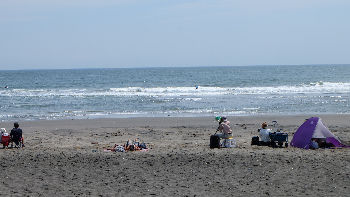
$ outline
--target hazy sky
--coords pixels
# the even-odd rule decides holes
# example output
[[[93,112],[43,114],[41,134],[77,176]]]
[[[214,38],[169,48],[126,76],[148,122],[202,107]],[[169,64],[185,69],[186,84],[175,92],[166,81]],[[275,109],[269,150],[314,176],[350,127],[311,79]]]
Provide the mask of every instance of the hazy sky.
[[[344,0],[0,0],[0,69],[64,68],[168,66],[263,65],[290,64],[333,64],[350,63],[350,0]]]

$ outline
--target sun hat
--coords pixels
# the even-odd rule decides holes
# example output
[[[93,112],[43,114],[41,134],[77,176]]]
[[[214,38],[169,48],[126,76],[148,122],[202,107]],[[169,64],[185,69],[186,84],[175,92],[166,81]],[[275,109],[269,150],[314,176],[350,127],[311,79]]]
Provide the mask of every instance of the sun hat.
[[[216,121],[220,121],[221,120],[221,116],[216,116],[215,119]]]

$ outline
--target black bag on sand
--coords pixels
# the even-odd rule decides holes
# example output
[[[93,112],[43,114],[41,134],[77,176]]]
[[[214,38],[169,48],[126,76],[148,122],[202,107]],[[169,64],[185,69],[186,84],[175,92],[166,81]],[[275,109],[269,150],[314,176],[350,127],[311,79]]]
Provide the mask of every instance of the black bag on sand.
[[[259,137],[257,136],[253,136],[255,137],[252,137],[251,145],[259,145]]]
[[[210,140],[210,148],[220,148],[220,137],[215,135],[211,135]]]

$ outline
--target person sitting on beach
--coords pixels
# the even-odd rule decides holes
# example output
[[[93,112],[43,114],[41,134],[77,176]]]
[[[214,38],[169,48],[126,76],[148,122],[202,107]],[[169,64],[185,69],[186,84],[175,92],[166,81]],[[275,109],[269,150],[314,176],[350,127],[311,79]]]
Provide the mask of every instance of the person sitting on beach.
[[[222,133],[218,133],[214,135],[221,137],[219,138],[228,138],[232,136],[232,130],[229,124],[231,123],[227,120],[227,118],[225,117],[221,117],[217,131],[219,131]]]
[[[267,129],[267,123],[265,122],[263,123],[262,124],[262,128],[259,129],[259,135],[261,140],[260,143],[262,145],[270,145],[270,138],[269,134],[271,133],[271,129]]]
[[[124,149],[130,151],[134,151],[141,150],[140,146],[139,146],[140,144],[138,139],[133,140],[133,141],[129,139],[124,146]]]
[[[23,141],[22,133],[22,129],[19,128],[19,123],[17,122],[14,123],[14,127],[11,131],[10,134],[11,142],[14,142],[17,147],[22,139]],[[22,140],[22,144],[23,146],[23,142]]]
[[[317,138],[313,138],[311,141],[310,145],[310,149],[318,149],[319,147],[318,141]]]
[[[335,146],[331,143],[327,143],[326,138],[317,138],[318,148],[330,148]]]

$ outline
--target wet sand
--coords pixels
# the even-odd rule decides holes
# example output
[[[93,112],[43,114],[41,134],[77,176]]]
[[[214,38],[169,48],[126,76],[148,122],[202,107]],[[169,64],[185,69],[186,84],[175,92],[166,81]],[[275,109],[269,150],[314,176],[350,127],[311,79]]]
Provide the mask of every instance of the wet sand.
[[[262,122],[277,120],[281,128],[289,134],[289,142],[296,130],[308,116],[261,116],[229,117],[234,137],[237,143],[237,148],[209,149],[209,136],[215,132],[218,124],[213,117],[181,118],[170,117],[162,118],[141,118],[113,119],[34,121],[20,122],[20,127],[23,129],[26,147],[22,149],[0,149],[1,169],[0,196],[132,196],[136,195],[153,196],[347,196],[350,192],[350,149],[330,149],[304,150],[290,147],[284,148],[259,147],[250,145],[251,137],[258,135],[257,130]],[[323,115],[321,117],[324,123],[335,135],[348,142],[350,141],[350,115]],[[123,144],[129,139],[139,138],[147,143],[150,148],[149,152],[103,152],[104,148],[111,147],[115,144]],[[3,122],[0,126],[10,130],[13,123]]]

